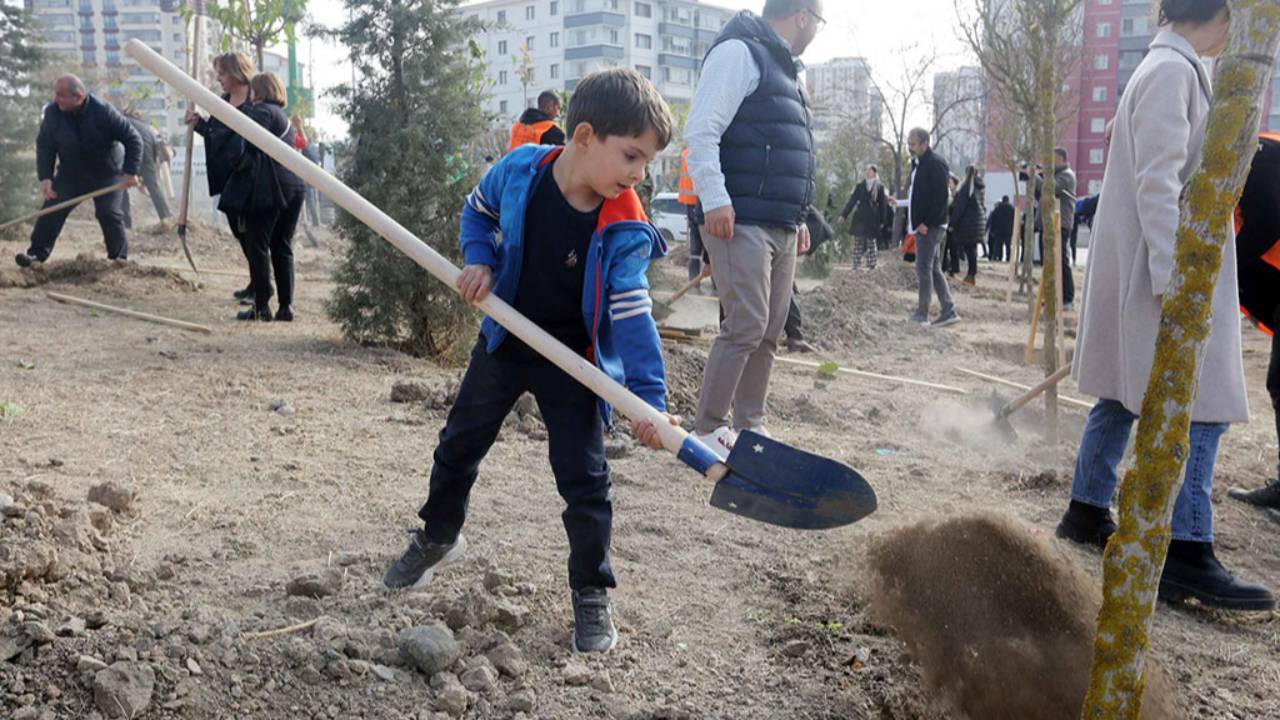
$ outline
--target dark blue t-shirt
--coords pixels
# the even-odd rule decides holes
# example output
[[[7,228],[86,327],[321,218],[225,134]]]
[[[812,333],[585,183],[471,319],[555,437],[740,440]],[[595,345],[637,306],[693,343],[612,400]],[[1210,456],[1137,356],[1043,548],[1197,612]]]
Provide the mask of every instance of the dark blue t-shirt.
[[[591,343],[582,310],[587,252],[598,221],[599,207],[587,213],[576,210],[565,198],[553,176],[554,160],[543,174],[528,204],[525,221],[523,254],[520,277],[514,302],[516,309],[574,351],[585,356]],[[514,335],[509,335],[497,351],[509,359],[530,360],[541,357]]]

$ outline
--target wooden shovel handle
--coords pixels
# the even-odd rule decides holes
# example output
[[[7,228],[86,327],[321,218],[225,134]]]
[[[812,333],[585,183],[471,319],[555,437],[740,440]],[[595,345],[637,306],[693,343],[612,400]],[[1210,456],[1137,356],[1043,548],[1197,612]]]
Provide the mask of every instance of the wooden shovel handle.
[[[679,289],[662,304],[670,306],[689,292],[701,282],[703,278],[699,275]]]
[[[1051,387],[1055,386],[1068,376],[1072,370],[1072,364],[1065,364],[1054,373],[1032,388],[1003,407],[998,414],[998,419],[1004,419],[1046,391]]]
[[[38,210],[0,225],[0,231],[16,224],[41,217],[94,198],[121,190],[126,189],[126,185],[123,181],[64,201]]]

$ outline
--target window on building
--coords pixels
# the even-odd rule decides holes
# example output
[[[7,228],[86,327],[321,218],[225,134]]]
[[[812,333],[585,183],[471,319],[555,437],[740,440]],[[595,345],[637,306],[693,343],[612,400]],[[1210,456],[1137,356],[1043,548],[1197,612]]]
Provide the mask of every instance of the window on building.
[[[558,16],[559,4],[558,0],[551,0],[550,5],[549,12],[550,16]]]
[[[652,79],[652,70],[651,66],[643,65],[636,65],[635,70],[640,74],[646,78]]]
[[[82,53],[82,64],[87,65],[96,65],[96,56],[95,51],[89,50],[84,50]]]
[[[178,43],[183,42],[183,37],[182,33],[173,33],[172,36],[173,42]]]
[[[1094,102],[1105,102],[1107,98],[1107,88],[1104,86],[1094,86],[1092,89],[1092,98]]]
[[[34,0],[31,6],[33,10],[67,8],[71,8],[72,4],[71,0]]]
[[[1098,5],[1103,6],[1107,6],[1112,4],[1112,0],[1098,0]]]
[[[530,20],[530,21],[535,19],[535,6],[531,5],[526,7],[526,20]]]
[[[1137,67],[1141,62],[1145,55],[1145,50],[1135,50],[1120,52],[1118,60],[1118,67],[1121,69],[1132,69]]]
[[[560,74],[560,66],[557,62],[557,64],[550,64],[549,77],[552,79],[558,79]]]
[[[502,11],[498,11],[497,16],[497,24],[506,24],[506,11],[504,10]]]
[[[508,101],[503,100],[499,102],[499,113],[505,115],[508,111]]]
[[[530,51],[534,50],[534,45],[535,37],[531,35],[526,37],[525,48]]]
[[[642,49],[652,49],[652,36],[647,34],[635,33],[635,47]]]
[[[1096,26],[1096,37],[1101,38],[1108,38],[1111,34],[1111,22],[1099,22]]]
[[[508,71],[504,70],[500,70],[498,74],[498,85],[506,85],[508,81]]]
[[[1104,158],[1104,151],[1100,148],[1095,148],[1090,150],[1089,155],[1089,160],[1090,164],[1097,165],[1103,164]]]
[[[559,32],[551,32],[549,38],[549,47],[554,48],[558,48],[560,44],[560,36]]]
[[[1091,195],[1095,195],[1100,193],[1102,185],[1102,181],[1094,179],[1088,181],[1088,193]]]
[[[650,4],[642,2],[634,2],[634,14],[638,17],[643,17],[647,18],[652,17],[652,7]]]
[[[1094,69],[1099,70],[1106,70],[1109,66],[1109,56],[1105,54],[1098,54],[1094,56],[1093,65]]]
[[[610,44],[615,45],[620,45],[619,36],[618,30],[613,29],[609,29],[609,40]]]
[[[507,41],[503,40],[498,42],[498,55],[507,55]]]
[[[1090,120],[1090,131],[1095,134],[1101,134],[1105,132],[1106,121],[1105,118],[1099,117],[1095,117]]]

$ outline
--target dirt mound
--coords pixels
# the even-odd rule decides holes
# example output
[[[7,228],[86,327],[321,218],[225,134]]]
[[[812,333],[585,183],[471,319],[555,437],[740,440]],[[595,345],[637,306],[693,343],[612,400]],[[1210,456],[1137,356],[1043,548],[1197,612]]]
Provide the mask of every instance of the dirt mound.
[[[969,718],[988,720],[1073,720],[1078,717],[1087,686],[1096,616],[1101,603],[1100,584],[1053,547],[1048,540],[1034,536],[1018,521],[992,513],[950,518],[897,529],[875,545],[870,556],[874,574],[871,610],[876,618],[894,627],[923,668],[925,681]],[[1172,685],[1162,671],[1149,660],[1146,699],[1141,717],[1147,720],[1177,718]]]
[[[865,349],[873,345],[890,342],[902,335],[906,319],[911,309],[910,303],[894,293],[915,289],[915,277],[911,266],[894,262],[887,262],[868,272],[851,272],[843,268],[835,270],[820,288],[799,297],[806,339],[823,350]]]
[[[706,357],[705,350],[677,344],[667,344],[664,348],[667,394],[668,412],[679,415],[691,420],[696,412],[698,400],[704,374]]]
[[[37,265],[29,269],[0,269],[0,288],[30,288],[52,283],[59,283],[75,285],[93,285],[110,288],[125,288],[132,285],[144,285],[148,291],[153,291],[159,287],[180,291],[196,291],[197,284],[181,276],[178,272],[168,269],[144,266],[133,262],[118,262],[85,253],[78,256],[73,260],[55,260]]]
[[[187,224],[187,240],[188,246],[196,257],[214,255],[233,249],[239,254],[239,246],[234,237],[223,227],[189,217]],[[130,236],[130,247],[138,252],[152,255],[161,254],[181,253],[181,247],[174,221],[170,220],[167,224],[155,223],[141,227],[136,225]],[[301,229],[297,233],[301,238]]]

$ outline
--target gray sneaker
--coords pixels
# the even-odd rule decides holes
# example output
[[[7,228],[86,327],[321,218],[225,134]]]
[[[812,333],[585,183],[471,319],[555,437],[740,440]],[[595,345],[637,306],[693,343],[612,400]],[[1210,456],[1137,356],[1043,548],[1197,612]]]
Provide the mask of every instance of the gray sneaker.
[[[617,631],[612,621],[610,604],[606,588],[585,588],[573,591],[572,596],[575,623],[572,641],[573,650],[578,653],[597,652],[604,653],[610,651],[617,643]]]
[[[430,581],[435,571],[460,559],[463,555],[466,545],[464,536],[460,533],[452,545],[428,542],[424,530],[418,529],[410,532],[412,537],[410,545],[387,571],[383,580],[385,586],[391,589],[420,589]]]
[[[909,322],[913,324],[926,326],[930,324],[927,316],[922,316],[917,313],[913,313],[909,318]]]
[[[958,323],[961,319],[957,312],[953,310],[940,316],[929,324],[932,327],[944,327]]]

